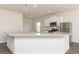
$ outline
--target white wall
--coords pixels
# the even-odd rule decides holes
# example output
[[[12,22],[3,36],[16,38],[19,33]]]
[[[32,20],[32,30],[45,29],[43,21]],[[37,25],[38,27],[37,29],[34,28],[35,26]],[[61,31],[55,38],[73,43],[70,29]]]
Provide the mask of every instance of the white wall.
[[[25,17],[23,19],[23,32],[32,32],[32,24],[33,22],[32,21],[34,20],[30,19],[29,19]]]
[[[53,18],[53,16],[57,16],[62,15],[64,19],[64,22],[72,22],[72,41],[75,42],[79,43],[79,10],[75,10],[71,11],[68,11],[56,14],[51,17]],[[53,19],[51,20],[53,21]],[[58,19],[58,21],[59,21],[59,20]]]
[[[23,17],[22,13],[19,13],[11,11],[0,9],[0,43],[3,42],[7,41],[4,39],[4,35],[5,37],[6,35],[5,36],[3,32],[22,32],[23,30]]]
[[[31,18],[32,19],[25,17],[24,16],[23,23],[23,32],[36,32],[36,22],[40,22],[41,24],[41,33],[43,31],[44,23],[44,19],[42,17],[33,19]]]

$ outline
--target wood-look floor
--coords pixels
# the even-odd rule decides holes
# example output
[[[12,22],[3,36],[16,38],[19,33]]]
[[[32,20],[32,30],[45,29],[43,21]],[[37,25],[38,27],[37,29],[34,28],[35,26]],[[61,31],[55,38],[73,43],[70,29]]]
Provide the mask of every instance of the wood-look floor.
[[[79,43],[74,43],[73,41],[70,45],[70,49],[65,53],[67,54],[79,54]]]
[[[79,43],[73,43],[73,41],[70,45],[70,49],[65,53],[67,54],[79,54]],[[0,54],[12,54],[12,53],[7,46],[7,43],[0,43]]]
[[[0,54],[12,54],[12,53],[7,46],[7,43],[0,43]]]

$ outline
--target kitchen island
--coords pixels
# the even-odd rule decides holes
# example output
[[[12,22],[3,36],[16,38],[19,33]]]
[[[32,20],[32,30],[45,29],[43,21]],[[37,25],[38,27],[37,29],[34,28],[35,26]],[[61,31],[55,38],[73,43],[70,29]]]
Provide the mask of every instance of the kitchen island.
[[[66,53],[66,52],[69,48],[69,34],[67,33],[59,32],[55,32],[53,33],[8,33],[7,44],[8,48],[13,52],[11,53],[18,54],[46,54],[44,53],[49,54],[62,54]]]

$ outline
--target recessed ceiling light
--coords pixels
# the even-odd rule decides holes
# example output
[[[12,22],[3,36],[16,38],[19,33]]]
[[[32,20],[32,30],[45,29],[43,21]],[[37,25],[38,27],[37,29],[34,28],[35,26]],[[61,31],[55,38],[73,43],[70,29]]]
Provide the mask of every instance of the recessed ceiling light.
[[[28,17],[32,17],[34,16],[30,16]]]
[[[48,13],[51,13],[50,9],[49,11],[48,9]]]
[[[37,5],[35,4],[32,6],[37,7]]]

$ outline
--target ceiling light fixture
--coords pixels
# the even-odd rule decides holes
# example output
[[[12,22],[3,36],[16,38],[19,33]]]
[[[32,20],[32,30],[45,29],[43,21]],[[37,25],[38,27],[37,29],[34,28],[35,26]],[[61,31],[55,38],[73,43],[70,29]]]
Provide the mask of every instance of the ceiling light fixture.
[[[28,17],[32,17],[34,16],[30,16]]]
[[[28,4],[24,4],[25,12],[28,12],[27,5]]]
[[[35,4],[32,6],[37,7],[37,5]]]
[[[51,13],[50,9],[49,11],[48,9],[48,13]]]
[[[27,6],[27,4],[23,4],[26,6]]]

